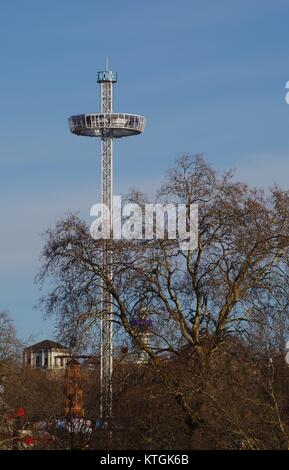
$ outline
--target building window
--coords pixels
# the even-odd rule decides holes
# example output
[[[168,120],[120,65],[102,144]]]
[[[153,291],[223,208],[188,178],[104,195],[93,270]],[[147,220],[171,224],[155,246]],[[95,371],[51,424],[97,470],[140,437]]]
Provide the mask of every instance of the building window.
[[[47,368],[48,368],[48,350],[44,350],[44,367]]]

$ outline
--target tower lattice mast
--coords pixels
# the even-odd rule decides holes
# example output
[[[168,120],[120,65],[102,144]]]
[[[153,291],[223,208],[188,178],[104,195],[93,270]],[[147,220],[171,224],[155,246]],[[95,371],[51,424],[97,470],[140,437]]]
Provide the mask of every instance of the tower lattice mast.
[[[110,419],[112,414],[112,384],[113,362],[113,341],[112,300],[104,285],[101,290],[101,310],[103,313],[100,322],[100,417],[106,419]],[[113,186],[113,137],[109,129],[103,129],[101,137],[101,202],[109,208],[110,220],[104,221],[112,229],[112,208]],[[113,113],[113,81],[100,81],[100,113],[105,115]],[[112,254],[108,243],[105,250],[102,254],[102,267],[107,273],[110,280],[112,277]],[[108,65],[106,59],[106,72],[108,72]]]
[[[108,70],[108,62],[106,58],[106,70],[97,73],[97,80],[100,85],[100,113],[96,114],[86,114],[76,115],[69,118],[70,131],[74,134],[82,136],[96,137],[100,137],[101,141],[101,203],[104,203],[109,209],[109,220],[105,221],[110,226],[110,235],[112,238],[112,209],[113,187],[113,139],[137,135],[143,132],[145,127],[145,119],[143,116],[125,113],[113,113],[113,86],[117,81],[117,76],[116,72]],[[103,283],[101,289],[100,351],[101,355],[100,378],[100,414],[102,419],[109,421],[112,415],[112,384],[113,362],[113,325],[112,320],[113,316],[112,303],[112,299],[106,287]],[[112,253],[110,247],[110,241],[107,240],[105,248],[102,253],[102,267],[105,271],[109,280],[112,280]]]

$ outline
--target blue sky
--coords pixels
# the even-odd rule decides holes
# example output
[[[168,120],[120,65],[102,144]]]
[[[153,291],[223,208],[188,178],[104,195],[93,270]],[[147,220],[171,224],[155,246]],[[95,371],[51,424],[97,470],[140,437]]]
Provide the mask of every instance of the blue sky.
[[[289,78],[289,2],[285,0],[148,0],[144,1],[52,0],[1,1],[0,12],[0,100],[1,106],[0,151],[1,164],[0,181],[0,309],[8,309],[15,322],[19,336],[26,341],[31,335],[36,341],[53,335],[53,321],[44,321],[41,313],[32,307],[38,302],[39,293],[34,281],[42,245],[41,232],[69,210],[79,211],[81,216],[88,218],[90,208],[99,196],[99,148],[97,140],[75,137],[68,132],[67,116],[84,112],[97,112],[99,108],[96,72],[103,69],[105,55],[109,55],[110,68],[118,72],[118,82],[115,89],[115,111],[144,114],[147,118],[147,128],[142,136],[119,140],[115,146],[115,194],[123,194],[132,186],[151,192],[158,186],[166,170],[182,152],[193,153],[201,152],[218,169],[236,168],[236,177],[256,186],[268,186],[275,182],[284,187],[288,186],[289,154],[289,107],[285,101],[285,84]]]

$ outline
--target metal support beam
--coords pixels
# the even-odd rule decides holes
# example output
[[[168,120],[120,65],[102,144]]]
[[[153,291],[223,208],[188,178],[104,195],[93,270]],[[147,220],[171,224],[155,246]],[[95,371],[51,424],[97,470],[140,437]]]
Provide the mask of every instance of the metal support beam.
[[[112,300],[111,295],[107,292],[107,288],[103,285],[101,291],[101,307],[102,315],[100,325],[100,337],[101,373],[100,381],[101,385],[100,396],[100,415],[103,420],[110,421],[112,413],[112,384],[113,362],[113,345]],[[113,184],[113,139],[109,135],[109,129],[104,129],[101,141],[101,203],[105,204],[109,209],[109,220],[104,222],[109,225],[111,234],[112,222],[112,206]],[[100,92],[101,113],[112,113],[113,95],[113,87],[111,82],[101,83]],[[108,280],[112,279],[112,255],[108,242],[102,254],[102,268],[106,273]]]

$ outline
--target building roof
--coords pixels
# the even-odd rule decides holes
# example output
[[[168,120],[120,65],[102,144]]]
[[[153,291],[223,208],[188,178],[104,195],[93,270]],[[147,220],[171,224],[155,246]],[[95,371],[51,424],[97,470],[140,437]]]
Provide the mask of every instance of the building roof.
[[[65,346],[61,345],[61,344],[51,340],[47,340],[47,339],[32,345],[26,348],[27,349],[37,350],[44,349],[59,349],[68,350],[70,349]]]

